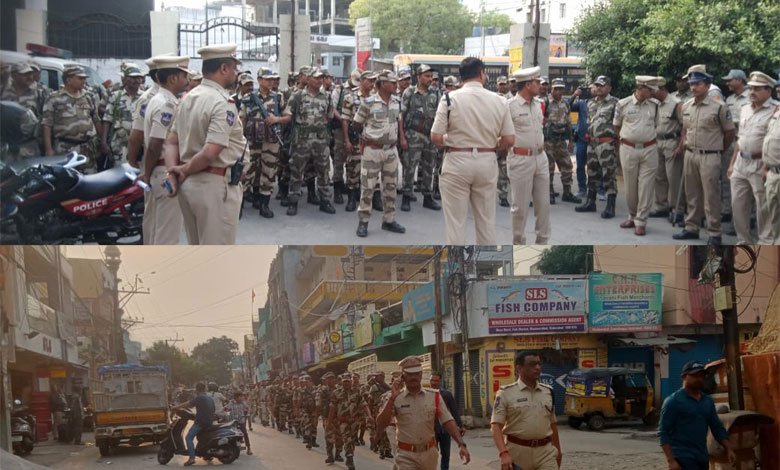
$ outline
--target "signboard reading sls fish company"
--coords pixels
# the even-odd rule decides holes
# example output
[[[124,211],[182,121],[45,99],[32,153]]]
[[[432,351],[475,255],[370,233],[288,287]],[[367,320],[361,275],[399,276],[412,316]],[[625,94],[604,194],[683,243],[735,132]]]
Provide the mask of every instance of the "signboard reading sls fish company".
[[[589,277],[589,328],[591,332],[629,332],[662,331],[662,273],[622,274],[600,273],[591,273]]]
[[[536,334],[559,333],[578,333],[586,331],[586,280],[536,280],[489,283],[487,287],[488,325],[490,334]]]

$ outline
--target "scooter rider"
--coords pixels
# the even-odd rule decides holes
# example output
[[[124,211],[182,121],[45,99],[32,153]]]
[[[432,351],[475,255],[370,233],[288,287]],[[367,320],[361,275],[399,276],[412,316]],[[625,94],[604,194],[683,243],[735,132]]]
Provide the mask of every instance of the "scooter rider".
[[[196,391],[197,395],[192,400],[178,405],[173,408],[174,410],[178,409],[195,407],[196,413],[194,422],[186,436],[186,441],[189,458],[183,465],[190,466],[195,463],[195,448],[194,439],[200,430],[204,429],[212,424],[215,411],[215,405],[214,401],[206,392],[206,386],[203,382],[196,383]]]

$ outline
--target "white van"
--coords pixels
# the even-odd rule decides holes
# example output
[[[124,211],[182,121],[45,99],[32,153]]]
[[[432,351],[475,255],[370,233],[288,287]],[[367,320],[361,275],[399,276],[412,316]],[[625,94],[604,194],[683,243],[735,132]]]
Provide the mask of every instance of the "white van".
[[[21,52],[0,50],[0,62],[12,65],[19,62],[33,60],[41,66],[41,76],[40,81],[49,88],[56,91],[63,85],[62,73],[66,65],[78,65],[82,67],[87,75],[87,83],[96,88],[101,88],[103,81],[96,71],[90,67],[76,62],[72,60],[55,57],[35,55]],[[56,49],[43,46],[37,46],[38,48],[56,51]],[[27,48],[36,46],[29,44]]]

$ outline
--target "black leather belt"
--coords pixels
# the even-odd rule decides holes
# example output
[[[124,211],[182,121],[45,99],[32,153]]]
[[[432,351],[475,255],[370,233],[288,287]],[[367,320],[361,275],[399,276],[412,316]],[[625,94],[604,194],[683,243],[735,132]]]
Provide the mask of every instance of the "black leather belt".
[[[686,147],[686,151],[689,151],[693,153],[706,154],[719,154],[723,152],[720,150],[712,150],[696,149],[688,147]]]
[[[656,138],[659,140],[669,140],[678,138],[681,136],[680,132],[674,132],[676,133],[672,133],[661,135],[660,135]]]

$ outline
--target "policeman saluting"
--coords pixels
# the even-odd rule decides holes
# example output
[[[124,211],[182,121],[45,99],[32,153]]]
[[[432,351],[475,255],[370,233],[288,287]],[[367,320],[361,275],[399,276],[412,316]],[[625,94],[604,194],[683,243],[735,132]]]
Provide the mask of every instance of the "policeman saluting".
[[[491,423],[491,433],[498,451],[502,470],[513,470],[513,464],[524,470],[556,470],[560,468],[562,456],[554,408],[554,401],[551,387],[538,382],[541,372],[541,360],[539,354],[533,351],[522,351],[516,356],[515,366],[519,379],[515,383],[501,387],[495,398]]]

